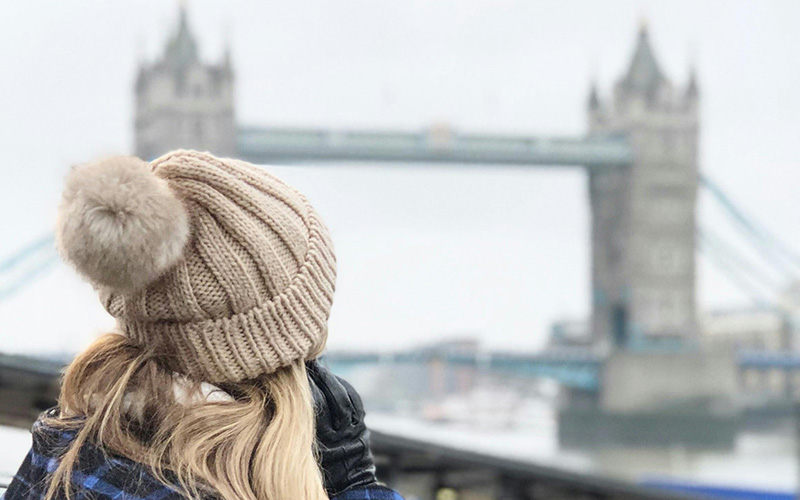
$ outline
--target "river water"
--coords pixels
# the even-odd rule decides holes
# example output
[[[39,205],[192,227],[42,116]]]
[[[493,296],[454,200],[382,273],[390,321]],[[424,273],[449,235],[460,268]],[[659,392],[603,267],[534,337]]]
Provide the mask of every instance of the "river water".
[[[558,446],[556,418],[545,415],[525,428],[507,428],[454,424],[439,424],[385,415],[371,415],[369,422],[371,428],[429,442],[564,469],[575,472],[606,477],[638,484],[654,480],[733,488],[783,492],[790,492],[796,489],[798,467],[794,438],[787,432],[743,432],[737,437],[734,447],[728,451],[691,449],[680,446],[664,447],[627,447],[621,446],[586,449],[563,449]]]

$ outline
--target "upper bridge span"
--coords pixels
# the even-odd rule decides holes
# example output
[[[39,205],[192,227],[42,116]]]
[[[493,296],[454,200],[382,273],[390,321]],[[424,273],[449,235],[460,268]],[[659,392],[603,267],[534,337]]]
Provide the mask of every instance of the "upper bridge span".
[[[237,138],[238,155],[245,160],[261,164],[283,163],[356,162],[391,162],[470,165],[584,166],[592,168],[625,166],[633,162],[633,152],[624,136],[610,135],[579,137],[543,137],[464,134],[445,128],[416,132],[386,131],[365,131],[338,129],[259,127],[246,127],[238,129]]]

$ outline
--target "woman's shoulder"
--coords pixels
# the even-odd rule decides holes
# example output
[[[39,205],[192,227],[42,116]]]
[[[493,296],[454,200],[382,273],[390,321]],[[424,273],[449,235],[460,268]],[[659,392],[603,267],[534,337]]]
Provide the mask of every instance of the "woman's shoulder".
[[[144,465],[123,457],[115,456],[93,444],[85,443],[80,447],[79,456],[71,473],[70,484],[75,498],[90,498],[101,500],[128,498],[154,500],[176,500],[184,498],[181,494],[157,480]],[[33,445],[5,493],[4,500],[39,500],[44,498],[49,484],[48,478],[57,468],[62,455],[74,440],[80,426],[80,422],[73,422],[63,427],[53,424],[53,419],[58,417],[51,410],[38,419],[32,429]],[[62,499],[63,493],[55,497]]]
[[[117,500],[121,498],[147,500],[184,500],[186,496],[156,479],[145,465],[123,457],[111,454],[106,450],[90,443],[86,443],[81,446],[71,477],[73,498],[90,498],[98,500]],[[65,425],[59,425],[54,422],[63,422],[57,410],[50,410],[42,415],[33,426],[33,446],[1,500],[42,500],[49,486],[48,477],[57,469],[61,455],[73,442],[80,429],[81,420],[68,421]],[[351,488],[331,498],[331,500],[403,500],[402,496],[390,488],[376,484]],[[56,495],[56,500],[63,500],[64,495]]]

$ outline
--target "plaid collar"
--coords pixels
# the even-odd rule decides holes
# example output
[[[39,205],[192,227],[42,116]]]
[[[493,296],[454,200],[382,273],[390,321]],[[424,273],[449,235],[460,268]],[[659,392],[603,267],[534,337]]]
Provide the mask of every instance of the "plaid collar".
[[[185,500],[184,496],[156,479],[144,465],[122,457],[115,456],[95,446],[86,445],[81,449],[71,480],[72,500]],[[48,478],[60,463],[58,458],[75,437],[77,431],[65,431],[48,426],[40,419],[32,426],[33,445],[8,488],[0,500],[42,500],[49,484]],[[403,500],[399,494],[386,487],[376,485],[349,489],[330,500]],[[64,500],[63,490],[57,494],[56,500]]]

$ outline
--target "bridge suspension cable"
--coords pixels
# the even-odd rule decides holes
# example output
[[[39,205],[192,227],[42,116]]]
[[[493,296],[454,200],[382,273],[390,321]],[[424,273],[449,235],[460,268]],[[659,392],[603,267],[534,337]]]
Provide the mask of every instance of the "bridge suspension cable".
[[[751,299],[753,303],[761,307],[769,306],[774,303],[774,297],[767,297],[772,290],[765,292],[763,283],[757,283],[759,274],[753,274],[751,270],[740,261],[740,257],[730,252],[702,230],[698,230],[699,251],[707,256],[710,262],[715,265],[734,286]]]
[[[0,262],[0,273],[4,273],[17,268],[15,267],[39,252],[48,248],[52,248],[54,243],[54,238],[50,233],[25,246]]]
[[[786,245],[741,210],[722,189],[705,175],[700,175],[700,183],[711,194],[713,199],[720,205],[740,232],[748,239],[759,254],[772,266],[786,276],[798,277],[800,273],[800,257]]]
[[[715,232],[706,226],[700,225],[697,231],[702,250],[708,254],[715,262],[741,277],[740,281],[748,283],[747,287],[774,295],[778,294],[784,286],[783,282],[774,277],[769,275],[738,251]]]
[[[8,299],[41,276],[58,262],[58,257],[54,250],[54,240],[52,234],[47,234],[23,247],[4,259],[0,263],[0,303]]]
[[[781,302],[780,295],[800,274],[800,256],[736,205],[724,191],[706,176],[700,176],[701,185],[708,191],[730,219],[737,230],[745,239],[775,274],[770,275],[743,256],[706,227],[698,226],[698,238],[700,242],[700,251],[707,255],[710,259],[737,288],[748,296],[757,306],[769,308],[787,317],[795,313],[789,306]]]
[[[59,260],[58,255],[51,255],[27,270],[9,284],[0,288],[0,303],[10,298],[23,288],[33,282],[56,264]]]

